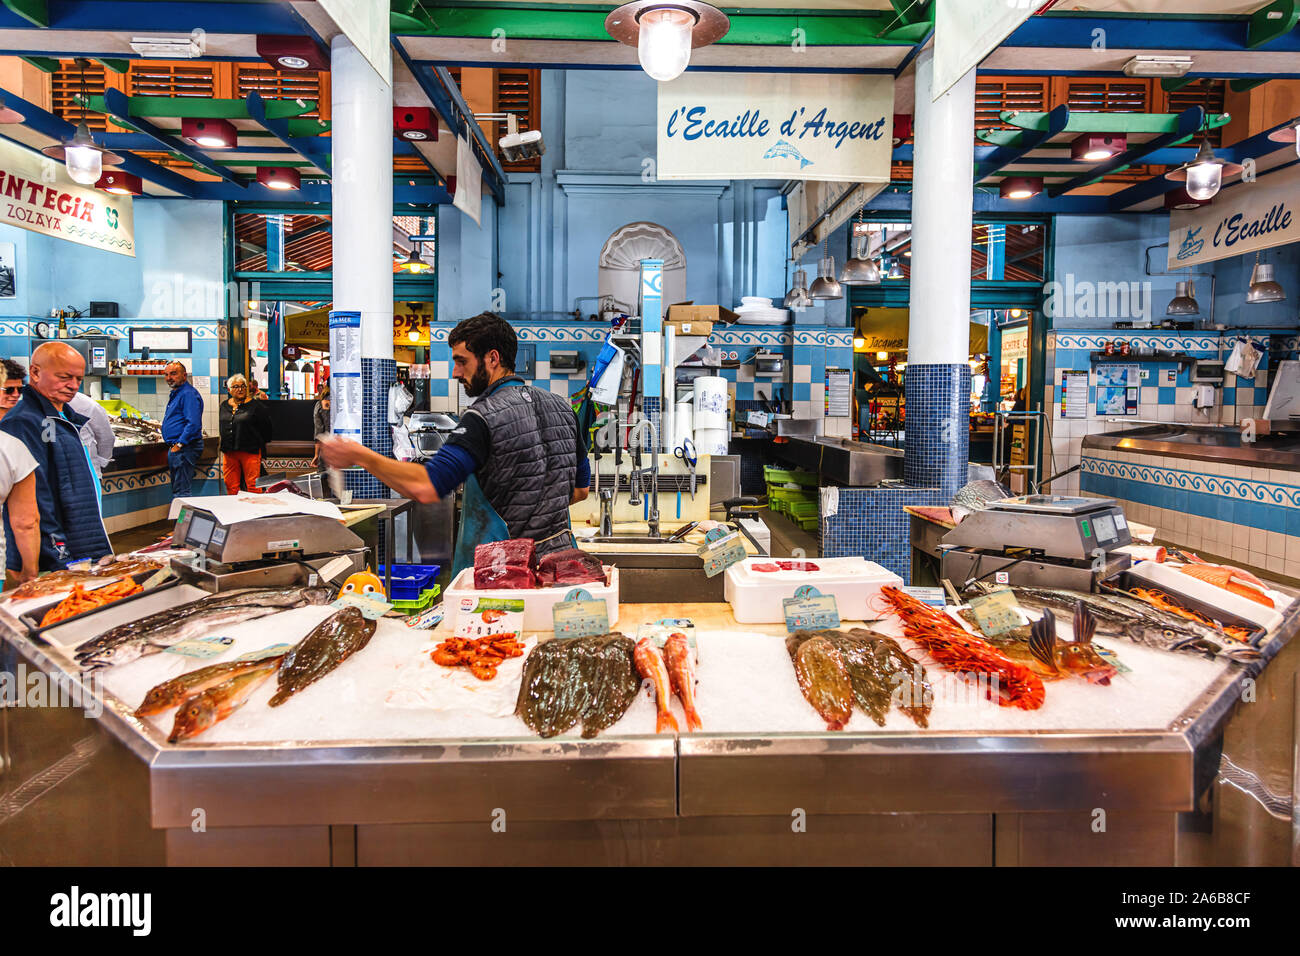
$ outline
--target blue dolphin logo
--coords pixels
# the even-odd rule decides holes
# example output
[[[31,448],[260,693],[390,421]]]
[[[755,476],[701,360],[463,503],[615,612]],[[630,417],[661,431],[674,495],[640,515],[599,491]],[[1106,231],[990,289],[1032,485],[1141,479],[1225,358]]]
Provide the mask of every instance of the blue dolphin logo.
[[[790,143],[783,139],[778,141],[775,145],[767,150],[763,157],[765,159],[769,159],[781,157],[793,157],[799,160],[801,169],[813,164],[813,161],[807,159]]]

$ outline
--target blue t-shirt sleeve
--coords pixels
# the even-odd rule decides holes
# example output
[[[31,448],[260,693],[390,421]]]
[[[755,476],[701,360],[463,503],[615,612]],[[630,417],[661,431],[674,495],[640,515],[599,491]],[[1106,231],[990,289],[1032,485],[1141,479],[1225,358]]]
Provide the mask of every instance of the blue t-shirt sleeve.
[[[476,469],[476,463],[470,453],[461,445],[445,444],[433,458],[423,464],[440,499],[444,499],[452,494]]]
[[[591,484],[591,470],[590,461],[585,455],[581,455],[578,459],[577,472],[575,484],[576,488],[589,488]]]
[[[178,442],[187,445],[202,439],[202,422],[203,402],[201,397],[196,389],[191,388],[181,399],[184,405],[185,428]]]

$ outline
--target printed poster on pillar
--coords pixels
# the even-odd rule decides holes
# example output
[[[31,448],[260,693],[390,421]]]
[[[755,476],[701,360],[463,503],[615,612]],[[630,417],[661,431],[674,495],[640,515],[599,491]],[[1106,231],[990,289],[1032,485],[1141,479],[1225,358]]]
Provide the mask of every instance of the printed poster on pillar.
[[[832,74],[713,73],[687,72],[674,81],[658,84],[656,179],[783,179],[846,182],[889,182],[892,144],[893,80],[891,76]]]
[[[74,183],[67,174],[64,164],[33,152],[9,140],[0,139],[0,221],[20,228],[126,256],[135,257],[132,200],[130,196],[118,196]]]
[[[1300,167],[1293,167],[1283,171],[1269,174],[1249,183],[1241,183],[1222,190],[1211,204],[1192,210],[1174,210],[1170,216],[1170,237],[1167,264],[1169,269],[1179,269],[1242,254],[1300,241]]]

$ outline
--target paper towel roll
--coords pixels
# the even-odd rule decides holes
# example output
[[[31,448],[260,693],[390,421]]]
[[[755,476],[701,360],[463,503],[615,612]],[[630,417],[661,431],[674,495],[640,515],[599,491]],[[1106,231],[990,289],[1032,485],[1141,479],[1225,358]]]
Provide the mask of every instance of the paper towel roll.
[[[694,433],[694,444],[699,455],[727,455],[729,451],[729,437],[727,429],[723,428],[713,429],[701,429],[697,428]]]
[[[695,429],[722,430],[727,429],[728,384],[726,378],[710,376],[702,376],[694,379],[694,418],[693,422]]]
[[[675,408],[673,444],[674,448],[681,446],[687,438],[693,438],[693,403],[689,401],[676,402]]]

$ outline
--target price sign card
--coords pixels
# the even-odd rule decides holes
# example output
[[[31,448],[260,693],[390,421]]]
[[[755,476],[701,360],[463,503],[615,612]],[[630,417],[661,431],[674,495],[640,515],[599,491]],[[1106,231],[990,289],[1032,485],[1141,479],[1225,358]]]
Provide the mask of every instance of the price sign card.
[[[259,650],[248,652],[237,657],[233,660],[240,661],[254,661],[283,655],[293,648],[294,645],[283,643],[278,643]]]
[[[566,600],[553,605],[553,623],[555,638],[570,638],[599,635],[609,633],[608,606],[604,600],[597,600],[585,589],[575,588],[566,595]]]
[[[360,610],[364,618],[371,620],[376,620],[389,612],[393,608],[392,604],[366,597],[356,592],[349,592],[342,595],[330,604],[333,608],[342,609],[349,606],[355,606]]]
[[[908,586],[903,588],[904,592],[929,606],[941,608],[946,607],[947,599],[946,593],[942,587],[930,587]]]
[[[666,644],[667,640],[671,635],[679,633],[687,637],[688,646],[696,648],[696,629],[692,619],[680,619],[666,618],[653,622],[648,622],[639,626],[636,636],[638,640],[648,638],[661,648]]]
[[[706,577],[710,578],[724,571],[729,567],[745,559],[747,555],[740,533],[736,530],[728,534],[720,529],[714,529],[707,533],[705,542],[697,549],[703,561]]]
[[[749,411],[747,414],[747,420],[748,424],[761,428],[767,427],[770,417],[768,413],[757,411]]]
[[[405,623],[408,628],[419,629],[429,629],[436,628],[444,618],[444,610],[443,605],[439,603],[416,615],[408,617]]]
[[[457,615],[454,636],[475,639],[509,633],[523,635],[524,599],[495,599],[466,597],[461,599],[456,610]]]
[[[792,597],[783,600],[787,630],[792,633],[798,630],[834,629],[840,626],[841,621],[834,595],[822,595],[815,586],[805,585],[797,588]]]
[[[164,649],[165,652],[198,659],[206,659],[213,658],[225,652],[234,642],[233,638],[222,636],[213,636],[183,641]]]
[[[970,608],[981,631],[988,637],[996,637],[1023,625],[1023,619],[1013,593],[1009,588],[1002,588],[970,599]]]

